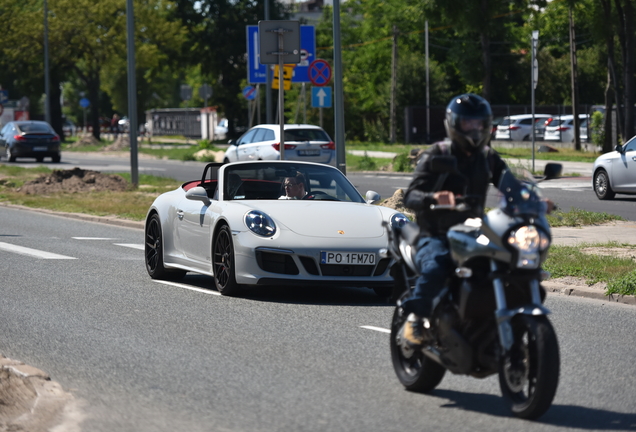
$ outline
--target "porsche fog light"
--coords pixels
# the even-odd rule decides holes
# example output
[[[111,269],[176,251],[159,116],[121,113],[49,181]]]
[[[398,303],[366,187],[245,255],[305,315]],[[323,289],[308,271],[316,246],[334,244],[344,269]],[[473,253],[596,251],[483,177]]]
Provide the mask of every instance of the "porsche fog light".
[[[246,225],[249,230],[258,235],[265,237],[269,237],[273,236],[276,232],[276,226],[273,220],[266,214],[259,211],[253,210],[246,213],[244,220]]]
[[[531,226],[523,226],[514,231],[511,232],[508,238],[508,244],[518,251],[517,268],[537,268],[539,265],[540,254],[539,256],[539,248],[542,242],[541,236],[538,230],[534,226],[530,225]]]
[[[409,222],[409,221],[408,217],[401,213],[396,213],[391,217],[390,222],[391,227],[402,227]]]

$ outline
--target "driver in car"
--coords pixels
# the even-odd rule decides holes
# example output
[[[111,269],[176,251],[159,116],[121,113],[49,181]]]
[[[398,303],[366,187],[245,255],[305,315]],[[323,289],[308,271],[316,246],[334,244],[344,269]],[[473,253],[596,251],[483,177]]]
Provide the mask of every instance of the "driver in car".
[[[304,177],[302,173],[297,172],[295,176],[291,177],[286,177],[283,182],[284,190],[286,194],[278,198],[281,199],[303,199],[307,193],[305,189]]]

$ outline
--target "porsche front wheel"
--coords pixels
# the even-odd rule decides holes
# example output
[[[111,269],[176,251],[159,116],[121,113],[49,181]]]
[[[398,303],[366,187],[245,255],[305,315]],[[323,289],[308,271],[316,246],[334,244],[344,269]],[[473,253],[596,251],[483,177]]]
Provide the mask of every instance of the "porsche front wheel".
[[[226,225],[221,226],[214,239],[213,248],[213,267],[214,279],[217,290],[223,295],[233,296],[238,294],[242,288],[236,281],[235,272],[235,261],[233,243],[230,228]]]
[[[160,219],[158,215],[154,214],[147,222],[145,232],[145,262],[147,271],[151,278],[156,279],[168,279],[175,280],[183,278],[187,272],[180,270],[169,270],[165,268],[163,260],[163,239]]]

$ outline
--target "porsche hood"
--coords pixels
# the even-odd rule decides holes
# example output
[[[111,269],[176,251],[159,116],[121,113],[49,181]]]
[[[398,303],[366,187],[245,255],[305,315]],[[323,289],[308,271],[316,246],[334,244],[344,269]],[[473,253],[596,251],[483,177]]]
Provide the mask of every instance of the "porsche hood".
[[[380,237],[385,234],[385,229],[382,225],[383,213],[377,206],[358,203],[349,203],[326,201],[296,201],[292,202],[286,201],[262,202],[251,208],[265,212],[282,228],[286,228],[301,236],[327,238],[351,239]]]

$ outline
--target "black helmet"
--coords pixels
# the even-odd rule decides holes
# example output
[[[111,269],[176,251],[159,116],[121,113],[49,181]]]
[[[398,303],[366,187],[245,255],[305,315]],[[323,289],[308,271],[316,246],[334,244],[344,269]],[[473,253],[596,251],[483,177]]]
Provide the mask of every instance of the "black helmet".
[[[452,141],[456,142],[465,150],[470,152],[484,148],[488,143],[491,137],[492,119],[492,113],[490,105],[484,98],[474,94],[469,93],[456,96],[451,100],[446,109],[445,125],[448,136]]]

